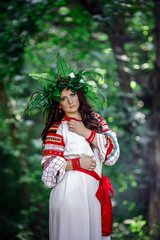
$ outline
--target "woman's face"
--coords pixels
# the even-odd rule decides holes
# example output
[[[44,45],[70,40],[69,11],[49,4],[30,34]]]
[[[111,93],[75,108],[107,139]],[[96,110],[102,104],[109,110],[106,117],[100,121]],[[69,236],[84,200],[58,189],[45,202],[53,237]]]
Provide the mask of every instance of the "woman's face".
[[[63,89],[60,96],[60,100],[59,105],[63,110],[67,116],[72,115],[75,113],[78,113],[78,111],[80,104],[79,100],[78,95],[74,93],[69,89],[70,90],[64,89]]]

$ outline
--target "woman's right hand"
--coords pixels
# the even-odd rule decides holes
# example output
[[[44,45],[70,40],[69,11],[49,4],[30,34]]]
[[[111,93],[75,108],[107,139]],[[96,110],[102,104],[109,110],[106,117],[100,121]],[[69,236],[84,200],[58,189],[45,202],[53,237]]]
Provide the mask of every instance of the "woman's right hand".
[[[96,161],[93,156],[86,156],[84,157],[80,157],[80,164],[81,168],[82,168],[89,171],[93,171],[95,169],[96,165]]]

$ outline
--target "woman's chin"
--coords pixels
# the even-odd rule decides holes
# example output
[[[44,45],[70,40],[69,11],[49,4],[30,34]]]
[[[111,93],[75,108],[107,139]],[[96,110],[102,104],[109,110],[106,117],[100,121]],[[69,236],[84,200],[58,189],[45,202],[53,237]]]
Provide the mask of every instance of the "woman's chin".
[[[72,114],[77,114],[79,112],[78,109],[71,109],[67,111],[66,110],[65,115]]]

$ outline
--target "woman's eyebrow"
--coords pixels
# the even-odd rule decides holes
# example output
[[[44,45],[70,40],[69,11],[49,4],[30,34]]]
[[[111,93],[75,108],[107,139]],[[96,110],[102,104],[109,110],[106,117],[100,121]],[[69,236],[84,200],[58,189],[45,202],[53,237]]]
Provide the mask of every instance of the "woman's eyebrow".
[[[61,96],[60,98],[68,97],[67,96],[63,95],[65,96]]]
[[[61,98],[67,97],[73,94],[75,93],[70,93],[70,94],[66,96],[67,95],[65,95],[59,98]]]

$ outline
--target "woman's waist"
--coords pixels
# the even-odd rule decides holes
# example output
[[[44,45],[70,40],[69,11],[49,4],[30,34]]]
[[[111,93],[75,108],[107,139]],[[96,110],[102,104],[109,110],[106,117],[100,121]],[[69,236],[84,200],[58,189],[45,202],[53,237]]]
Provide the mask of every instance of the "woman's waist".
[[[90,187],[88,188],[93,187],[94,189],[96,185],[96,188],[99,184],[99,181],[91,176],[83,172],[74,170],[70,170],[72,171],[67,171],[64,177],[57,185],[57,186],[64,185],[65,185],[67,189],[69,185],[72,189],[82,187],[83,190],[83,187],[88,187],[86,188]]]
[[[74,158],[79,158],[83,157],[90,156],[94,157],[94,154],[92,153],[88,154],[86,153],[77,153],[73,154],[65,153],[64,151],[64,155],[65,159],[70,160]]]

